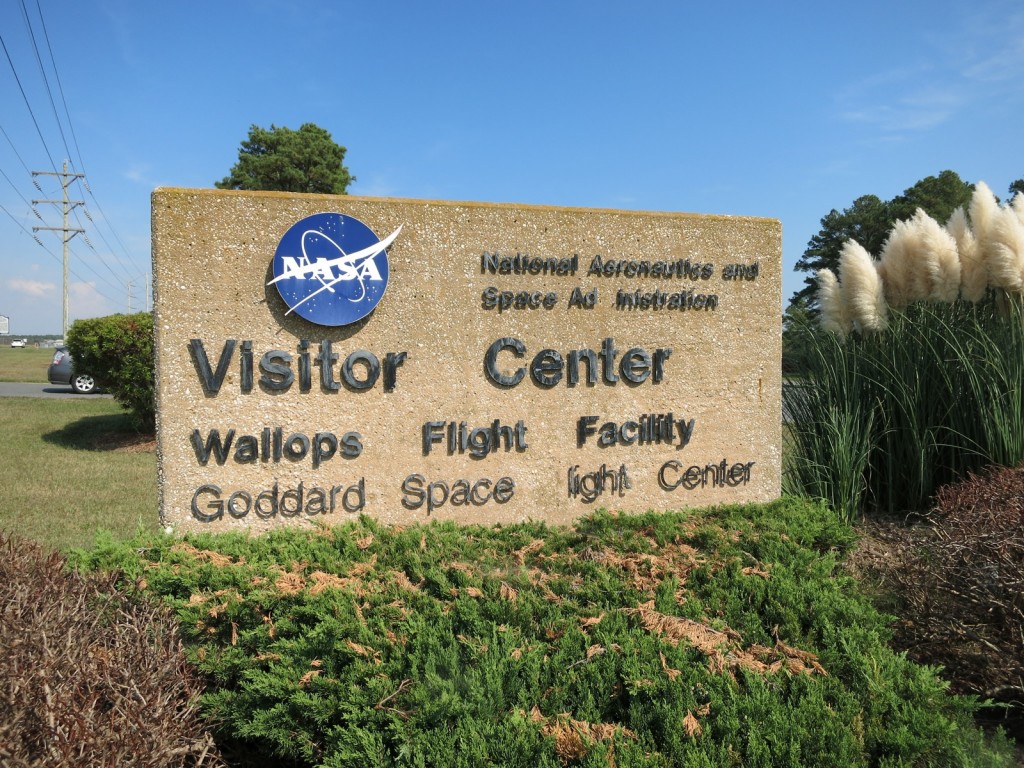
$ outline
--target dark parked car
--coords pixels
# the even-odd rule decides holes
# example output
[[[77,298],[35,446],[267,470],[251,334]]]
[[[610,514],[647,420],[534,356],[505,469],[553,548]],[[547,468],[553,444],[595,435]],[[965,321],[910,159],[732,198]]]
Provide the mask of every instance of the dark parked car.
[[[85,394],[97,391],[97,385],[94,378],[90,374],[74,370],[72,358],[66,347],[58,347],[48,368],[48,379],[51,384],[60,385],[69,385],[76,393]]]

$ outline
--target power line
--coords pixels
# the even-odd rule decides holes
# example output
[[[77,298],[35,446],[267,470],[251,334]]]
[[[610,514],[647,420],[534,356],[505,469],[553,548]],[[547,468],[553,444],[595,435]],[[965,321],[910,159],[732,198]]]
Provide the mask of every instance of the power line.
[[[127,276],[131,277],[143,274],[137,267],[130,268],[124,264],[99,227],[86,205],[83,209],[84,214],[89,221],[94,224],[96,233]],[[104,222],[120,245],[130,262],[131,257],[124,245],[121,241],[92,191],[87,179],[83,178],[82,186],[95,204],[102,217]],[[85,170],[83,165],[82,170],[84,175]]]
[[[30,207],[30,203],[28,199],[25,198],[17,187],[14,183],[3,170],[4,169],[0,168],[0,173],[12,188],[25,204],[28,207]]]
[[[0,34],[0,45],[3,49],[22,96],[24,102],[28,110],[41,142],[52,167],[56,174],[56,165],[51,154],[33,110],[23,87],[21,81],[2,36]]]
[[[121,259],[116,250],[109,242],[96,221],[91,216],[87,216],[96,227],[96,232],[119,267],[128,278],[140,276],[142,272],[136,265],[128,265],[132,260],[130,254],[103,210],[91,187],[86,183],[84,187],[103,218],[105,224],[127,257],[128,264]],[[45,70],[36,37],[25,2],[21,0],[21,8],[40,72],[67,156],[71,155],[61,119],[57,109],[50,83]],[[59,175],[51,153],[13,61],[4,41],[0,38],[0,43],[3,47],[13,74],[51,165],[54,169],[54,175]],[[51,64],[60,92],[70,133],[73,138],[81,166],[81,154],[60,80],[41,9],[37,0],[36,6],[46,41]],[[108,262],[91,243],[87,241],[88,246],[118,282],[119,278]],[[23,164],[24,162],[8,136],[3,133]],[[74,214],[77,223],[84,229],[76,208]]]
[[[61,100],[68,123],[68,127],[71,134],[82,172],[86,172],[82,161],[82,156],[79,148],[76,134],[74,130],[58,70],[53,52],[44,18],[39,1],[37,0],[36,5],[47,48]]]
[[[0,203],[0,210],[9,217],[12,221],[22,232],[30,237],[39,245],[41,249],[59,263],[61,262],[61,257],[54,253],[40,240],[38,236],[32,233],[4,206]],[[73,268],[69,267],[69,274],[83,284],[91,285],[88,281],[76,272]],[[98,295],[116,305],[118,301],[105,294],[93,285],[93,289]],[[73,250],[71,255],[77,255]],[[95,273],[90,266],[90,269]]]
[[[131,257],[126,247],[115,229],[110,223],[110,221],[98,200],[93,193],[87,180],[83,182],[83,186],[90,198],[95,204],[97,209],[119,245],[126,256],[130,261]],[[100,230],[97,227],[97,232],[115,258],[120,261],[114,249],[107,241]],[[84,164],[82,164],[82,170],[85,171]],[[128,269],[125,268],[126,273],[130,273]],[[137,270],[135,274],[141,274]]]
[[[39,0],[36,0],[36,7],[55,79],[59,92],[65,115],[79,161],[78,165],[83,174],[87,172],[74,129],[53,51]],[[86,179],[83,183],[83,187],[95,205],[104,222],[130,262],[131,255],[107,216]],[[135,267],[129,268],[120,258],[97,224],[96,232],[125,274],[131,276],[137,276],[143,274]],[[52,106],[54,102],[49,83],[44,73],[43,77]],[[30,33],[39,60],[38,49],[36,45],[35,34],[30,24],[28,24]],[[61,133],[65,148],[70,157],[71,153],[62,129]],[[27,12],[25,8],[25,0],[20,0],[27,23]],[[60,119],[54,105],[54,114],[60,128]],[[87,217],[92,223],[96,223],[84,208]],[[40,68],[42,72],[42,64],[40,60]]]
[[[21,7],[25,23],[28,29],[30,39],[37,63],[49,100],[67,157],[71,155],[60,118],[54,100],[53,95],[39,49],[35,35],[24,0],[21,0]]]
[[[20,0],[20,6],[38,68],[64,148],[69,158],[73,154],[68,142],[68,134],[72,140],[81,173],[76,172],[73,162],[69,173],[67,161],[62,174],[57,171],[55,162],[10,51],[1,35],[0,41],[9,65],[53,172],[33,172],[33,183],[39,191],[44,191],[34,177],[38,175],[51,175],[62,179],[63,200],[32,201],[63,205],[63,227],[36,226],[33,231],[48,230],[62,234],[64,275],[63,280],[63,325],[66,332],[68,319],[68,274],[86,283],[69,265],[69,253],[101,281],[119,293],[126,283],[114,269],[110,258],[105,258],[88,237],[82,215],[91,223],[93,232],[100,238],[113,262],[127,278],[127,285],[137,285],[136,279],[143,275],[84,176],[84,163],[40,3],[36,0],[35,7],[39,23],[34,26],[26,0]],[[82,179],[82,185],[103,220],[103,227],[94,219],[83,200],[68,200],[68,184]],[[93,267],[89,260],[80,256],[69,244],[76,234],[82,234],[82,240],[113,279],[113,283]],[[0,127],[1,132],[26,171],[28,167],[8,133]],[[36,29],[41,29],[52,75],[48,75]],[[125,256],[124,261],[104,235],[104,227],[109,231]],[[5,172],[0,171],[24,203],[28,202]],[[63,112],[63,120],[50,83],[56,83]],[[116,305],[121,303],[96,288],[94,282],[93,287],[97,294]],[[31,236],[55,260],[62,261],[43,244],[37,235]],[[26,233],[26,228],[4,207],[4,212]],[[149,277],[147,272],[144,278],[148,297]],[[43,219],[33,205],[31,209],[37,218]],[[69,213],[74,219],[75,226],[69,220]]]
[[[30,173],[30,170],[7,133],[3,128],[0,124],[0,134],[1,132],[24,169],[26,173]]]

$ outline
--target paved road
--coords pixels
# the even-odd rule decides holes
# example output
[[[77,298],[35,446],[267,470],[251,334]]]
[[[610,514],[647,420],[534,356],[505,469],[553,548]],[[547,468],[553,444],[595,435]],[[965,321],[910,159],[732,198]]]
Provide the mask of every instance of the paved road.
[[[70,386],[62,386],[49,384],[0,382],[0,396],[55,398],[89,398],[102,397],[111,398],[110,394],[93,394],[81,395],[74,393]]]

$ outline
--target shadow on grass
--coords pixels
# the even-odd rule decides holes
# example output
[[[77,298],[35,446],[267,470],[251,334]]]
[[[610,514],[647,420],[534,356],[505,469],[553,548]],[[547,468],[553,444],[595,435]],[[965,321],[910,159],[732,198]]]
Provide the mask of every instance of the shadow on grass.
[[[44,442],[71,449],[96,451],[151,452],[155,450],[155,438],[152,433],[140,432],[134,427],[128,414],[108,414],[84,417],[59,429],[42,435]]]

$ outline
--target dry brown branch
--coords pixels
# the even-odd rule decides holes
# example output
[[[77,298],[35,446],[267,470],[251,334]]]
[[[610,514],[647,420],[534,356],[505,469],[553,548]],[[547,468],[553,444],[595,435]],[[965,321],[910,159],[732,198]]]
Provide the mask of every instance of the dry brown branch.
[[[1024,699],[1024,467],[1016,468],[993,468],[941,489],[928,519],[932,526],[918,533],[915,542],[903,546],[894,559],[899,565],[886,575],[894,582],[893,592],[901,601],[902,622],[897,625],[897,639],[914,660],[943,666],[956,691],[1021,704]]]
[[[24,541],[15,542],[0,533],[0,698],[5,706],[0,721],[0,764],[38,767],[75,765],[106,766],[220,766],[220,757],[199,716],[197,700],[202,688],[196,675],[185,662],[175,623],[165,610],[139,597],[117,590],[115,575],[84,577],[67,571],[63,559]]]

